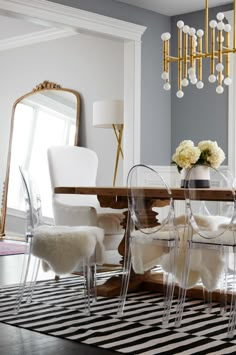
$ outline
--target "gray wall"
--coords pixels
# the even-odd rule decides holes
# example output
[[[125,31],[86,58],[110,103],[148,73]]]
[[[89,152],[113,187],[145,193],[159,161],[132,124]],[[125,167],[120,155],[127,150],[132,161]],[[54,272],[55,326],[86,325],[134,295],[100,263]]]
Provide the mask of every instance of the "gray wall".
[[[177,65],[172,64],[171,81],[172,81],[171,102],[171,110],[172,114],[171,131],[172,153],[181,140],[188,139],[193,140],[196,144],[201,140],[216,140],[227,155],[228,151],[228,90],[224,85],[225,91],[222,95],[218,95],[215,90],[217,85],[208,83],[208,78],[210,70],[210,64],[209,60],[204,60],[203,73],[204,89],[198,90],[194,85],[189,85],[188,88],[183,88],[184,92],[184,96],[181,100],[176,97],[177,85]],[[176,24],[181,18],[187,26],[188,25],[197,29],[202,28],[204,31],[204,11],[171,17],[171,54],[176,56],[177,52],[177,29]],[[217,18],[216,15],[219,11],[228,11],[232,9],[232,5],[223,6],[209,9],[209,21]],[[227,158],[223,163],[227,165]]]
[[[162,70],[162,42],[160,37],[162,32],[170,31],[170,18],[156,13],[122,3],[109,0],[50,0],[54,2],[92,12],[134,23],[146,26],[147,28],[142,38],[142,79],[141,96],[142,94],[141,104],[141,162],[152,165],[169,165],[171,154],[171,121],[170,98],[170,93],[165,92],[162,88],[163,83],[160,78]]]

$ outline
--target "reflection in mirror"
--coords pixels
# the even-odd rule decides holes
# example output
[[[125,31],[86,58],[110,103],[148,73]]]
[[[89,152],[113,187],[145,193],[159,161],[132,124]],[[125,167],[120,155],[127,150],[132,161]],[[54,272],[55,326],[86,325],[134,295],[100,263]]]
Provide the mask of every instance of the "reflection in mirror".
[[[78,145],[78,129],[79,119],[80,97],[78,93],[72,90],[64,89],[57,85],[49,82],[45,82],[36,87],[33,91],[19,98],[14,104],[12,112],[12,141],[10,142],[9,175],[6,180],[6,186],[8,183],[7,204],[7,215],[5,233],[9,236],[22,233],[24,222],[22,218],[24,209],[24,203],[22,197],[22,188],[19,173],[19,164],[26,169],[35,177],[41,193],[43,203],[42,207],[43,216],[52,218],[51,195],[51,190],[47,159],[47,150],[49,146],[56,145]]]

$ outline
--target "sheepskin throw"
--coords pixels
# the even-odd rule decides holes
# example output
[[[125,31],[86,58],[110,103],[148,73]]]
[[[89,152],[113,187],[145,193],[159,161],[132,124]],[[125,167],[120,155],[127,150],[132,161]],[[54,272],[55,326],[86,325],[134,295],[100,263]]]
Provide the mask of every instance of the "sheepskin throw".
[[[218,250],[212,250],[208,248],[193,248],[191,255],[190,267],[187,288],[191,288],[201,281],[206,288],[211,291],[219,287],[219,283],[224,273],[225,264],[224,255]],[[151,242],[153,237],[155,240],[155,235],[143,235],[140,231],[134,232],[133,241],[131,244],[132,264],[134,271],[141,274],[157,265],[161,266],[165,272],[170,272],[169,255],[169,249],[160,243],[160,245]],[[195,215],[194,217],[197,225],[201,230],[210,231],[211,239],[204,239],[194,230],[193,239],[195,242],[208,243],[217,243],[221,244],[222,240],[219,236],[220,229],[226,229],[230,222],[229,218],[221,216],[211,216]],[[185,225],[186,221],[185,215],[181,215],[176,218],[176,222],[178,229],[179,244],[178,245],[178,252],[176,264],[176,279],[180,287],[183,287],[182,282],[182,272],[185,265],[187,254],[187,250],[188,230]],[[230,245],[234,244],[234,235],[232,231],[225,231],[223,235],[224,243]],[[166,230],[158,233],[158,239],[168,239],[168,233]]]
[[[72,272],[83,262],[84,258],[90,258],[95,254],[97,264],[101,264],[104,262],[105,250],[103,243],[104,235],[104,230],[98,227],[85,226],[75,227],[53,226],[42,226],[35,229],[32,244],[32,254],[42,259],[44,271],[51,269],[58,275]]]

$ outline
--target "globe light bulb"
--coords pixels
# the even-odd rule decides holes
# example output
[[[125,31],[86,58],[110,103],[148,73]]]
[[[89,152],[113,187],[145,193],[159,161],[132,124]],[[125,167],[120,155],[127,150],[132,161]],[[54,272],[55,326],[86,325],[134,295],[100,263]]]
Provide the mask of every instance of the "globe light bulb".
[[[189,33],[189,29],[190,29],[188,25],[184,25],[183,30],[184,33]]]
[[[182,90],[178,90],[176,94],[176,95],[178,98],[182,98],[184,96],[184,92]]]
[[[218,94],[222,94],[224,91],[224,89],[222,85],[218,85],[216,88],[217,95]]]
[[[194,36],[196,32],[196,29],[192,27],[189,29],[189,34],[192,36]]]
[[[190,81],[195,79],[196,78],[196,74],[195,73],[190,75],[189,76]]]
[[[227,86],[231,85],[232,81],[233,80],[229,77],[226,77],[224,80],[224,84]]]
[[[189,84],[189,80],[186,78],[185,77],[182,81],[182,86],[187,87]]]
[[[216,66],[216,70],[219,72],[222,72],[224,68],[223,64],[222,63],[218,63]]]
[[[221,31],[225,29],[224,28],[225,26],[223,22],[218,22],[217,27],[217,29]]]
[[[208,80],[210,83],[214,83],[216,80],[216,76],[214,74],[210,74],[212,75],[209,75]]]
[[[166,82],[163,87],[165,91],[169,91],[171,88],[171,86],[169,82]]]
[[[218,81],[220,79],[220,76],[221,76],[221,80],[224,80],[224,75],[222,73],[220,73],[217,76]],[[220,75],[221,74],[221,75]]]
[[[195,77],[190,79],[191,84],[195,85],[196,84],[198,80],[197,81],[196,75]]]
[[[181,20],[177,22],[177,27],[180,29],[184,27],[184,22]]]
[[[191,75],[195,75],[195,68],[194,67],[190,67],[188,70],[188,73],[191,77]]]
[[[225,24],[225,29],[224,27],[225,32],[230,32],[231,30],[231,25],[229,24]]]
[[[201,29],[200,28],[197,32],[197,36],[201,38],[202,36],[203,38],[204,33],[205,32]]]
[[[220,12],[216,15],[217,20],[222,21],[223,20],[225,16],[224,17],[224,13]]]
[[[213,29],[217,27],[217,22],[215,20],[211,20],[209,24],[210,27],[213,28]]]
[[[165,71],[161,74],[161,78],[164,80],[168,80],[169,76],[169,73]]]
[[[202,81],[198,81],[196,85],[196,86],[198,89],[202,89],[204,87],[204,83]]]
[[[169,40],[171,38],[171,34],[169,32],[165,32],[167,33],[163,33],[161,36],[161,39],[164,41]]]

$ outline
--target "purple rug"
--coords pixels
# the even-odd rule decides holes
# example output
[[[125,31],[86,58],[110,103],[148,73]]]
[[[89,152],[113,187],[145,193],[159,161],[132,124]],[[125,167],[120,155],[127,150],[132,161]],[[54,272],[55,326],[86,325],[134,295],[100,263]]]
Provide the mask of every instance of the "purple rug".
[[[22,243],[16,243],[3,241],[1,242],[0,243],[0,256],[11,255],[24,254],[25,252],[25,243],[21,242]]]

